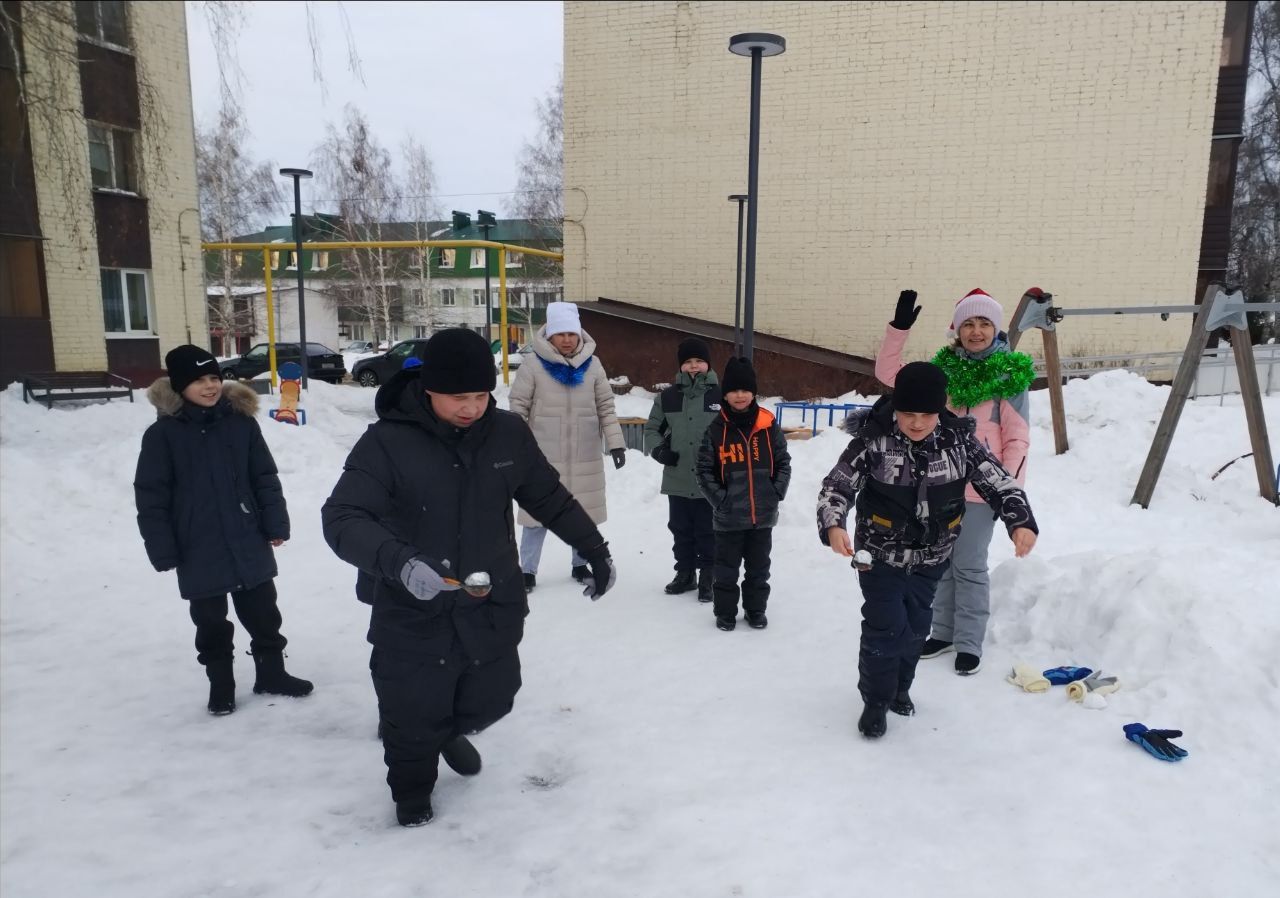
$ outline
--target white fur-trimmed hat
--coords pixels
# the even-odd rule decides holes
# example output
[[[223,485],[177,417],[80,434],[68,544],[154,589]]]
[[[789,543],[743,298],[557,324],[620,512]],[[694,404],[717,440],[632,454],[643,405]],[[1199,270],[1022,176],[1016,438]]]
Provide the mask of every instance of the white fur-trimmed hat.
[[[958,332],[960,326],[966,319],[974,317],[982,317],[992,321],[998,331],[1003,327],[1003,310],[999,303],[983,290],[976,287],[957,302],[953,313],[952,330]]]
[[[581,335],[581,326],[578,306],[572,302],[552,302],[547,305],[545,333],[549,337],[559,333],[572,333]]]

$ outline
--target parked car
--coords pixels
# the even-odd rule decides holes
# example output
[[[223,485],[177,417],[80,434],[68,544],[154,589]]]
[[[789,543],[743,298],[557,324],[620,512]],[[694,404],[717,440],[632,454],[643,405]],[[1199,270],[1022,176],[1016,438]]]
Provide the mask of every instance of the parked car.
[[[358,361],[352,369],[352,378],[361,385],[367,387],[375,387],[387,382],[393,375],[404,367],[404,363],[410,358],[423,359],[427,339],[409,339],[396,344],[393,348],[383,354]]]
[[[514,353],[508,353],[508,366],[511,371],[518,369],[526,356],[532,353],[532,345],[527,343]],[[502,357],[501,348],[494,353],[495,369],[500,377],[502,370]]]
[[[342,348],[341,352],[346,353],[369,353],[375,351],[373,342],[369,341],[351,340],[347,345]]]
[[[307,374],[309,379],[340,383],[346,375],[345,361],[341,355],[323,344],[307,342]],[[220,366],[223,379],[251,379],[269,370],[269,344],[261,343],[254,346],[242,356],[224,360]],[[289,361],[301,364],[301,343],[279,343],[275,343],[277,368]]]

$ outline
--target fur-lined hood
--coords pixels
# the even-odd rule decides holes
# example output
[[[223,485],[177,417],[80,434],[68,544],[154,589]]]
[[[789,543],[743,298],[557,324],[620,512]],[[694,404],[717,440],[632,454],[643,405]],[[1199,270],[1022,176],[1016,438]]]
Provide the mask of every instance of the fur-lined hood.
[[[255,418],[259,407],[258,394],[250,387],[235,381],[224,381],[222,395],[228,402],[232,411],[250,418]],[[160,415],[175,416],[183,409],[183,397],[172,389],[169,377],[160,377],[148,389],[146,394],[148,399]]]

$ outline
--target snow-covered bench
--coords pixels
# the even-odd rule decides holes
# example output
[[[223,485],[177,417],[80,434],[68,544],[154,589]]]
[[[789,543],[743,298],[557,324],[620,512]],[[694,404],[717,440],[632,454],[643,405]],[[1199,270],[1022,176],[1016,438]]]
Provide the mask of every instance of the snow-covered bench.
[[[134,401],[131,381],[121,376],[102,371],[58,372],[32,373],[21,375],[24,402],[30,402],[33,398],[51,408],[54,402],[97,399],[128,398],[130,402]]]

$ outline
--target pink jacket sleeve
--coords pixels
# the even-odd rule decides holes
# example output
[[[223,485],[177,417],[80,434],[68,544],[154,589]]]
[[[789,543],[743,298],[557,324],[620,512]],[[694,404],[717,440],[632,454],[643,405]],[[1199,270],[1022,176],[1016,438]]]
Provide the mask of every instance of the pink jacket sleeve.
[[[903,366],[902,357],[909,335],[909,330],[901,330],[890,324],[886,326],[885,335],[875,361],[875,374],[878,380],[889,387],[893,387],[897,374]]]
[[[1020,486],[1025,484],[1026,468],[1026,461],[1029,449],[1029,396],[1026,391],[1009,399],[1001,399],[1000,425],[1002,445],[1001,463],[1016,479]]]

